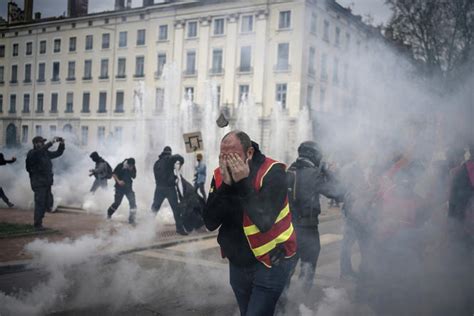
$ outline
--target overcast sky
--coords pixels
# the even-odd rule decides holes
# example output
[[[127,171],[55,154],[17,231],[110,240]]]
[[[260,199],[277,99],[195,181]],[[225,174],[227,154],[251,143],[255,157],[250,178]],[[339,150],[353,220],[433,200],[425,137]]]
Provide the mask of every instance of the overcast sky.
[[[355,14],[362,15],[363,17],[367,14],[369,14],[373,17],[375,26],[376,25],[387,22],[390,16],[390,10],[385,4],[385,0],[337,0],[342,6],[346,7],[350,6]],[[66,12],[67,0],[34,0],[34,12],[40,11],[43,17],[59,16]],[[112,10],[114,5],[114,0],[89,0],[89,12],[98,12],[108,10]],[[7,6],[8,0],[0,0],[0,16],[6,19]],[[142,2],[142,0],[132,0],[132,7],[139,6]],[[23,7],[23,0],[14,0],[21,7]]]

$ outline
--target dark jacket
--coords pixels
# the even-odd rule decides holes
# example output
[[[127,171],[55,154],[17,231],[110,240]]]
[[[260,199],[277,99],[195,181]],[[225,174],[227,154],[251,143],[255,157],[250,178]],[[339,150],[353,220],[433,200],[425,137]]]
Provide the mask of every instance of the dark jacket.
[[[318,216],[321,212],[320,201],[320,194],[332,199],[342,199],[344,192],[335,179],[329,172],[321,172],[320,168],[306,158],[300,157],[289,167],[287,174],[288,194],[293,223],[298,226],[318,226]]]
[[[179,204],[178,205],[179,214],[181,215],[184,228],[189,232],[195,229],[198,229],[204,225],[202,217],[202,211],[205,204],[204,199],[199,196],[196,192],[193,186],[185,179],[180,175],[179,177],[181,181],[182,185],[182,193],[178,185],[178,183],[176,184]]]
[[[115,182],[115,187],[116,189],[127,190],[131,190],[132,188],[133,181],[136,177],[136,169],[134,166],[132,170],[126,169],[125,170],[124,165],[125,161],[123,162],[118,164],[113,171],[113,174],[120,180],[124,181],[125,185],[124,186],[120,186],[116,183]]]
[[[30,177],[30,181],[32,189],[39,188],[37,187],[51,186],[53,183],[53,168],[51,160],[58,157],[62,155],[65,149],[65,143],[60,143],[56,151],[49,151],[49,149],[53,144],[49,142],[39,149],[32,149],[28,152],[26,160],[26,169],[29,173]]]
[[[107,168],[108,170],[107,162],[101,157],[99,157],[95,163],[95,168],[92,173],[96,179],[103,180],[107,180]]]
[[[253,181],[259,168],[265,160],[265,156],[258,150],[258,145],[254,144],[255,152],[250,165],[250,176],[230,186],[223,183],[217,190],[214,177],[211,183],[210,193],[203,213],[204,223],[209,230],[213,231],[219,228],[218,240],[223,254],[232,263],[239,266],[249,266],[257,262],[250,248],[246,237],[243,231],[243,215],[244,209],[253,223],[263,232],[270,230],[280,212],[286,196],[285,171],[283,166],[279,164],[272,167],[264,178],[261,190],[257,193],[253,185]]]
[[[153,168],[156,184],[157,186],[168,187],[174,187],[176,178],[174,172],[174,165],[178,160],[182,164],[184,163],[184,159],[180,154],[173,155],[165,153],[161,153],[158,160],[155,163]]]
[[[468,204],[471,199],[474,199],[474,187],[469,178],[468,170],[466,164],[469,162],[465,162],[459,169],[453,177],[450,191],[449,206],[449,217],[462,221],[464,221]],[[472,164],[474,160],[470,160]]]

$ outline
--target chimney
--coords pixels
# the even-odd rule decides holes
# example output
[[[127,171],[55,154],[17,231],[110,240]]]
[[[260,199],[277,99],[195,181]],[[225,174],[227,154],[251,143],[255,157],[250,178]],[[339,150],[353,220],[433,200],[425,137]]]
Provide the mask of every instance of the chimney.
[[[68,0],[68,2],[67,13],[68,17],[77,17],[87,15],[88,11],[88,0]]]
[[[117,10],[121,10],[125,9],[125,0],[115,0],[115,5],[114,9]]]
[[[33,0],[25,0],[24,3],[24,17],[25,21],[31,21],[33,17]]]
[[[154,4],[154,0],[143,0],[143,7],[152,5]]]

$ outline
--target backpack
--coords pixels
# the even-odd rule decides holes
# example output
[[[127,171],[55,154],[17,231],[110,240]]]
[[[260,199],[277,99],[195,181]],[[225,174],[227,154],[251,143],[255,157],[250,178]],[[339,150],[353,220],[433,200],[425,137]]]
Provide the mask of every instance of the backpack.
[[[112,168],[109,163],[104,160],[104,161],[106,164],[106,179],[111,179],[112,177],[113,172]]]

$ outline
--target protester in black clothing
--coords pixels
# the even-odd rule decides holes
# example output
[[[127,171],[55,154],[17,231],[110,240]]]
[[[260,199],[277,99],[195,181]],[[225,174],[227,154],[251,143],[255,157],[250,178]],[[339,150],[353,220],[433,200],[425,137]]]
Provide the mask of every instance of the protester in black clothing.
[[[2,187],[0,187],[0,197],[8,206],[9,208],[14,207],[14,204],[10,202],[8,198],[4,192]],[[12,157],[10,160],[6,160],[4,157],[3,153],[0,153],[0,166],[7,165],[5,164],[13,163],[16,161],[16,157]]]
[[[175,187],[176,181],[176,176],[174,172],[175,168],[175,164],[178,160],[182,166],[184,163],[184,158],[179,154],[172,155],[172,150],[169,146],[165,146],[163,152],[159,155],[159,159],[155,163],[153,168],[156,185],[153,202],[151,209],[154,214],[157,214],[164,200],[167,199],[171,207],[175,221],[177,234],[188,235],[183,227],[181,216],[179,215],[177,195]]]
[[[46,139],[40,136],[35,136],[32,141],[34,148],[28,152],[26,160],[26,169],[29,173],[31,187],[34,192],[35,209],[34,216],[34,227],[38,230],[43,230],[42,221],[46,211],[52,211],[53,203],[53,196],[51,192],[51,187],[53,184],[53,166],[51,160],[62,155],[65,149],[64,139],[59,137],[54,137],[51,142],[46,143]],[[57,150],[52,152],[48,150],[55,142],[60,142]]]
[[[298,148],[298,158],[289,168],[287,174],[289,203],[292,214],[293,223],[296,230],[298,245],[298,256],[301,261],[301,271],[299,277],[308,291],[312,286],[320,250],[320,243],[318,227],[319,222],[318,217],[321,211],[319,196],[321,194],[329,198],[341,199],[344,193],[329,170],[320,169],[320,165],[322,156],[321,151],[317,143],[310,141],[304,141]]]
[[[224,136],[220,144],[219,167],[215,171],[203,216],[206,227],[211,231],[219,229],[217,240],[221,248],[221,254],[229,260],[230,274],[230,282],[238,303],[241,315],[273,315],[276,304],[288,282],[295,263],[296,239],[287,200],[287,195],[285,166],[263,155],[256,143],[251,142],[247,134],[239,131],[233,131]],[[265,243],[265,247],[260,246]]]
[[[89,192],[95,192],[99,187],[105,189],[107,186],[107,181],[109,178],[110,167],[106,161],[96,152],[92,152],[90,157],[95,163],[95,168],[88,171],[90,172],[89,176],[94,176],[95,178],[94,182]]]
[[[129,158],[118,164],[113,171],[112,177],[115,181],[115,189],[114,202],[109,208],[107,212],[107,217],[109,220],[120,205],[124,196],[128,199],[130,209],[128,222],[131,224],[135,224],[136,209],[137,209],[136,203],[135,194],[132,187],[133,181],[136,177],[135,158]]]

